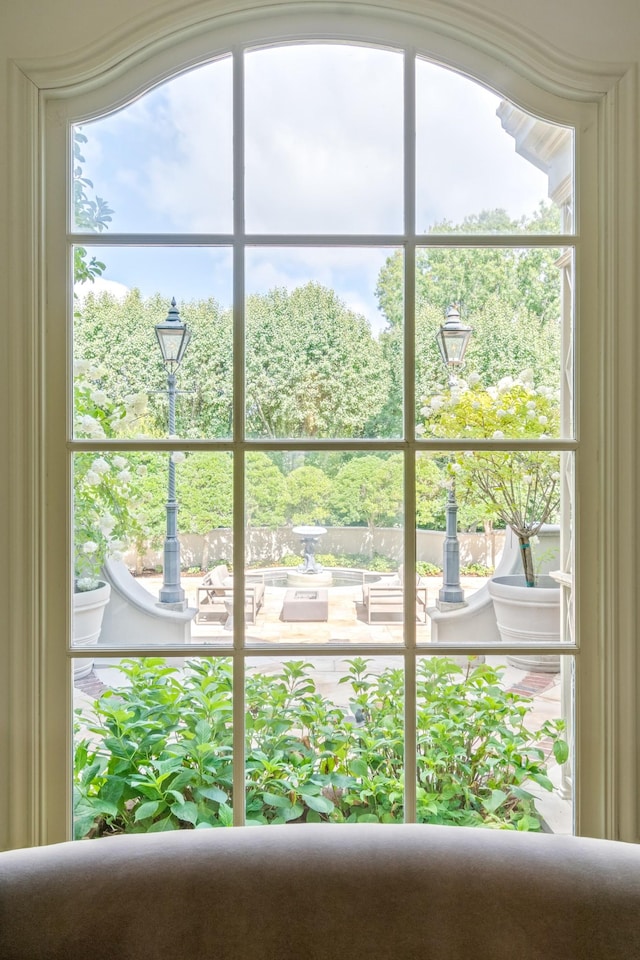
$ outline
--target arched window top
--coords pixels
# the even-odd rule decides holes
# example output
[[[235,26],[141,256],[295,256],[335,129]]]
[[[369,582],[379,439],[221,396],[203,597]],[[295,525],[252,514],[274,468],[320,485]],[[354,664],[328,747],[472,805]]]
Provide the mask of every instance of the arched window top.
[[[231,235],[240,223],[247,234],[398,235],[443,233],[502,234],[571,232],[574,140],[572,127],[540,119],[463,74],[404,49],[359,44],[315,41],[280,44],[236,50],[164,81],[117,111],[74,126],[76,194],[73,230],[81,232],[107,228],[117,233],[141,233]],[[109,198],[110,209],[97,218],[76,200],[83,179],[99,185],[100,194]],[[242,207],[234,209],[234,178],[238,188],[240,171],[243,178]]]

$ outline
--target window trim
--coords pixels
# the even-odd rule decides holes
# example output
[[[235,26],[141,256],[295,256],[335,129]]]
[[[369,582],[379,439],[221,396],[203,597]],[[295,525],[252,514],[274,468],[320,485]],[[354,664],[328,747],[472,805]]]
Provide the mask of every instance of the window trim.
[[[537,98],[531,79],[534,75],[545,89],[545,116],[568,121],[546,109],[563,97],[572,99],[578,115],[580,178],[577,184],[584,212],[579,298],[586,347],[577,357],[578,380],[591,388],[584,398],[580,458],[599,469],[582,470],[575,512],[585,533],[575,564],[587,583],[601,583],[601,590],[582,590],[576,615],[586,638],[577,661],[581,692],[576,704],[579,765],[577,769],[577,832],[630,840],[640,839],[636,803],[638,776],[638,684],[635,636],[637,605],[630,522],[637,523],[632,470],[638,461],[637,414],[628,401],[633,396],[638,344],[633,322],[639,301],[633,261],[639,241],[633,215],[637,193],[638,98],[634,70],[560,64],[535,46],[526,47],[524,37],[475,14],[455,12],[455,27],[427,14],[418,18],[364,10],[365,16],[349,13],[354,28],[366,24],[366,40],[394,39],[395,31],[418,28],[430,41],[423,51],[488,83],[500,76],[505,92],[529,110]],[[12,253],[12,275],[20,279],[10,293],[9,311],[24,322],[11,326],[9,387],[16,400],[16,429],[10,437],[10,474],[16,507],[9,517],[9,542],[17,547],[9,578],[7,699],[9,706],[6,743],[12,777],[5,795],[4,846],[15,846],[60,839],[66,801],[51,785],[67,748],[58,719],[71,699],[65,659],[49,657],[44,643],[48,616],[58,625],[67,617],[65,597],[56,596],[42,574],[68,536],[55,518],[49,497],[58,497],[67,479],[47,472],[53,438],[45,434],[42,343],[45,326],[61,319],[45,315],[44,263],[51,279],[56,267],[45,257],[41,223],[44,195],[40,187],[49,148],[44,122],[61,123],[65,99],[85,90],[94,103],[96,87],[111,76],[121,92],[129,84],[128,67],[149,76],[172,48],[171,73],[176,61],[197,63],[196,50],[207,38],[201,22],[177,29],[178,12],[161,26],[162,34],[149,43],[146,20],[125,38],[108,38],[99,50],[90,50],[81,62],[14,65],[11,75],[13,141],[11,145],[12,206],[15,244]],[[264,16],[261,37],[289,35],[316,18],[326,36],[329,15],[323,5],[313,5],[313,12]],[[248,14],[230,18],[230,29],[246,31]],[[221,37],[224,17],[209,21]],[[511,69],[518,54],[523,53],[518,73]],[[590,530],[588,517],[599,518]]]

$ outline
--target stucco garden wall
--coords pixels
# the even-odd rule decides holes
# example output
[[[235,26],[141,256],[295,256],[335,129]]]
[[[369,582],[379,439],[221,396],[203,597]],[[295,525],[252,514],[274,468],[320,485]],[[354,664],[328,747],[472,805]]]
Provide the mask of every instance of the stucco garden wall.
[[[331,527],[319,540],[317,553],[338,555],[357,554],[372,558],[377,555],[388,557],[398,564],[402,563],[403,551],[402,531],[394,528],[378,528],[371,532],[365,527]],[[274,528],[252,528],[246,532],[247,563],[277,564],[286,556],[301,555],[300,538],[289,527]],[[182,568],[196,567],[208,570],[220,562],[231,560],[233,548],[231,530],[213,530],[205,536],[194,534],[180,535]],[[488,533],[463,533],[459,535],[461,565],[477,563],[493,568],[504,545],[504,532]],[[417,532],[417,559],[442,566],[444,532],[421,530]],[[130,553],[125,556],[125,561],[132,569],[155,568],[162,564],[162,549],[149,551],[142,557]]]

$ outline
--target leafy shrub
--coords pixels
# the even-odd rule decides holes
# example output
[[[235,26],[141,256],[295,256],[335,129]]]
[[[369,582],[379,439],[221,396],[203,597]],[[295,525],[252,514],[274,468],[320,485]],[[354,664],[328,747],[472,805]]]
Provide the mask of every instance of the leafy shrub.
[[[478,562],[474,562],[460,567],[460,574],[466,576],[490,577],[494,573],[493,568]]]
[[[160,658],[120,661],[128,686],[104,692],[92,708],[77,708],[74,778],[75,834],[79,839],[118,832],[149,832],[231,825],[232,819],[232,669],[227,658],[191,661],[181,670]],[[350,686],[349,715],[316,689],[308,662],[286,661],[276,674],[249,671],[246,678],[246,818],[251,825],[297,821],[400,822],[403,818],[403,672],[389,667],[378,676],[370,672],[367,659],[353,658],[340,682]],[[489,826],[525,830],[540,829],[531,784],[551,790],[541,738],[547,738],[558,762],[565,762],[568,753],[560,721],[547,721],[534,733],[524,725],[530,700],[501,686],[502,669],[471,661],[464,670],[449,658],[420,659],[418,672],[417,805],[419,822]]]
[[[438,576],[442,574],[442,568],[435,564],[424,561],[416,561],[416,570],[419,575],[424,577],[431,576]]]

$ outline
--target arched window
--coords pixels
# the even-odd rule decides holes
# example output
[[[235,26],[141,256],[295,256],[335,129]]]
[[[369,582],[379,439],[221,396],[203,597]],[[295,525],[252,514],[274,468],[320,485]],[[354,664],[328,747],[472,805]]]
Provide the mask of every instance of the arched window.
[[[108,88],[58,100],[49,120],[49,336],[52,484],[67,491],[68,512],[49,518],[49,540],[70,544],[66,564],[49,556],[51,581],[63,587],[50,609],[56,675],[74,692],[77,837],[126,828],[320,819],[479,823],[500,821],[567,832],[573,830],[574,543],[579,409],[575,392],[575,287],[581,241],[575,170],[583,105],[574,107],[514,80],[512,90],[490,90],[487,70],[465,77],[455,56],[435,58],[396,26],[387,36],[298,33],[297,39],[217,34],[210,55],[175,50],[175,67],[139,65]],[[494,575],[515,578],[522,567],[533,583],[524,594],[544,594],[547,622],[532,628],[530,611],[507,624],[489,590]],[[72,611],[92,594],[93,579],[107,582],[101,632],[74,632]],[[463,364],[439,348],[442,331],[456,342],[471,328]],[[512,736],[526,760],[516,776],[506,770]],[[136,750],[127,767],[112,740],[115,728]],[[163,331],[182,343],[183,356],[160,351]],[[67,143],[66,198],[58,189],[63,144]],[[57,730],[72,728],[61,707],[51,707]],[[466,780],[457,763],[463,752],[475,768]],[[487,733],[496,756],[478,761]]]

